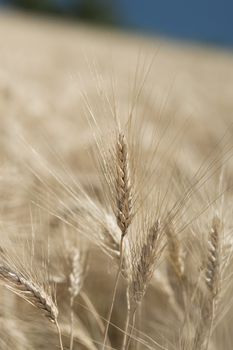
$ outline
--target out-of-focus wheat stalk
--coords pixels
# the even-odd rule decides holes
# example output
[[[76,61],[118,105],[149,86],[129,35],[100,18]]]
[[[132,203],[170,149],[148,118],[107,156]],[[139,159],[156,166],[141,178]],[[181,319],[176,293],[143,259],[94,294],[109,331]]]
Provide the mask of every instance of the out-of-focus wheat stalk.
[[[0,266],[0,278],[6,287],[14,293],[25,300],[32,305],[38,308],[47,317],[53,322],[55,323],[58,330],[60,345],[61,349],[63,350],[63,346],[62,341],[60,328],[57,320],[58,314],[58,310],[55,303],[42,287],[36,284],[32,281],[26,279],[18,273],[13,271],[8,268],[4,266]]]
[[[56,322],[58,314],[58,311],[56,306],[52,299],[46,293],[42,288],[35,284],[31,281],[25,279],[25,278],[1,265],[0,270],[0,276],[6,287],[15,293],[23,298],[31,304],[41,310],[47,318],[48,317],[52,322]]]
[[[130,174],[128,156],[129,158],[127,144],[123,132],[119,132],[116,143],[115,153],[115,157],[116,165],[115,163],[116,170],[115,189],[116,193],[115,204],[115,212],[116,220],[121,232],[120,247],[119,245],[120,260],[115,282],[114,287],[112,301],[107,319],[107,322],[102,349],[104,350],[107,338],[109,326],[113,309],[115,299],[120,275],[122,271],[123,262],[124,258],[123,253],[123,243],[132,219],[132,199],[130,178]]]
[[[208,253],[206,265],[205,276],[205,281],[207,289],[207,293],[206,297],[202,306],[201,314],[202,318],[199,326],[197,329],[196,336],[194,340],[194,345],[195,349],[208,349],[209,345],[212,328],[214,317],[216,310],[217,299],[220,291],[220,283],[221,279],[220,272],[220,243],[221,239],[220,236],[222,233],[222,227],[220,219],[217,215],[213,219],[208,239]]]
[[[74,305],[74,301],[78,294],[80,293],[83,283],[84,276],[86,267],[85,262],[85,257],[81,257],[83,256],[78,248],[74,249],[72,249],[70,253],[69,258],[71,261],[71,269],[72,269],[69,277],[70,283],[69,291],[70,293],[70,329],[71,327],[70,334],[70,350],[74,349],[73,348],[73,344],[74,318],[74,311],[73,309]]]
[[[130,343],[130,339],[133,331],[135,321],[136,311],[138,307],[141,303],[151,279],[164,247],[163,244],[163,231],[161,231],[160,222],[159,220],[156,220],[154,224],[149,228],[148,232],[143,232],[143,239],[142,244],[136,241],[131,253],[130,264],[128,273],[129,281],[127,293],[128,297],[128,314],[126,326],[126,330],[123,342],[123,350],[126,346],[126,342],[128,348]],[[131,330],[131,333],[127,343],[127,335],[130,314],[132,311],[132,316],[133,322]]]

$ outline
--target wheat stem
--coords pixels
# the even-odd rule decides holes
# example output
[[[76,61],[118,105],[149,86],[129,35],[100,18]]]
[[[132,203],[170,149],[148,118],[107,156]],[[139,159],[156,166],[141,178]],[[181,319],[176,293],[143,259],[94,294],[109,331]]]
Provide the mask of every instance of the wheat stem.
[[[130,179],[130,175],[128,159],[128,149],[124,134],[120,131],[116,145],[116,180],[115,185],[116,193],[115,214],[118,225],[121,231],[121,237],[119,249],[120,255],[120,261],[114,285],[113,295],[111,304],[109,312],[107,319],[107,323],[105,331],[103,345],[102,349],[104,349],[106,345],[107,337],[112,314],[118,285],[122,269],[123,261],[123,242],[124,238],[127,233],[130,224],[132,219],[132,200]]]
[[[59,340],[61,350],[63,350],[63,346],[62,342],[61,331],[57,320],[58,314],[58,310],[54,302],[51,297],[47,294],[43,288],[32,281],[28,280],[19,273],[12,270],[5,266],[0,266],[0,279],[4,282],[6,287],[14,293],[28,302],[32,305],[41,310],[45,315],[47,317],[55,324],[58,332]]]
[[[107,318],[107,322],[104,334],[104,338],[103,342],[102,349],[103,350],[105,349],[107,340],[110,323],[114,305],[115,300],[116,296],[117,289],[120,277],[123,261],[123,242],[124,236],[121,237],[120,246],[120,263],[117,272],[115,280],[113,292],[112,299],[109,311]]]
[[[71,251],[71,262],[72,270],[69,276],[70,284],[69,290],[70,294],[70,350],[74,349],[73,348],[73,346],[74,338],[73,340],[74,326],[74,301],[81,289],[83,284],[84,268],[84,261],[86,257],[86,255],[82,256],[79,249],[75,248]]]
[[[196,348],[194,349],[208,350],[212,329],[215,311],[216,300],[219,292],[220,284],[220,237],[221,223],[219,218],[216,215],[213,219],[211,228],[208,239],[208,254],[206,266],[205,277],[205,281],[207,289],[207,294],[201,312],[202,318],[195,337],[195,342]]]
[[[128,339],[127,343],[126,350],[128,350],[130,345],[133,333],[135,327],[136,315],[136,309],[137,311],[136,307],[134,311],[133,310],[132,319],[132,324],[130,333]],[[135,344],[137,344],[136,346],[137,348],[138,343]]]
[[[124,331],[124,335],[122,345],[122,350],[125,350],[126,349],[127,341],[128,330],[129,326],[131,311],[131,306],[129,294],[129,288],[127,288],[127,312],[125,326]]]
[[[92,313],[95,318],[97,324],[99,328],[101,333],[104,334],[105,328],[101,319],[99,316],[95,307],[91,301],[86,293],[82,292],[81,291],[80,295],[85,303],[89,311]]]
[[[74,349],[73,348],[73,344],[74,340],[73,334],[74,316],[73,307],[74,301],[74,297],[71,296],[70,301],[70,348],[69,346],[70,350]]]
[[[64,350],[63,345],[61,331],[60,327],[57,321],[58,320],[55,320],[55,324],[57,328],[59,340],[60,348],[62,350]]]

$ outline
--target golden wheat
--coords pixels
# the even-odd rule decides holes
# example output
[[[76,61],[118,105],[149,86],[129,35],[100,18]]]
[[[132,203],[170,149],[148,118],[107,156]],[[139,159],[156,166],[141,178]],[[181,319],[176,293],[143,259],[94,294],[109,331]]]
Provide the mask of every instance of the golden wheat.
[[[1,289],[0,316],[1,322],[0,349],[69,349],[94,350],[102,349],[129,350],[159,349],[170,350],[232,350],[231,314],[233,305],[232,174],[233,168],[232,117],[232,54],[209,49],[165,43],[156,55],[158,44],[157,40],[134,37],[129,35],[63,24],[22,15],[0,13],[1,66],[0,71],[0,271]],[[138,47],[143,45],[142,53],[138,54]],[[57,327],[43,317],[44,313]],[[171,81],[175,73],[176,78],[172,87]]]

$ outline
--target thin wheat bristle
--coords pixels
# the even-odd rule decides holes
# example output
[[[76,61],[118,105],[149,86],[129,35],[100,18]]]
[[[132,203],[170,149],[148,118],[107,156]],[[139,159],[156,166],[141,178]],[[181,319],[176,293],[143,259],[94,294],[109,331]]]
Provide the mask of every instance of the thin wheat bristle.
[[[116,168],[117,172],[116,185],[116,213],[117,223],[121,230],[123,237],[127,232],[127,230],[131,222],[132,218],[132,198],[131,189],[130,174],[128,156],[128,147],[123,133],[119,133],[119,134],[116,146]]]
[[[0,266],[0,279],[5,283],[6,287],[13,291],[13,292],[21,297],[37,308],[41,310],[45,316],[49,318],[49,321],[56,322],[58,315],[58,310],[56,306],[51,297],[47,294],[43,288],[37,285],[33,282],[26,279],[18,273],[11,270],[4,266]]]
[[[100,240],[103,241],[103,244],[106,250],[110,252],[113,256],[119,260],[120,254],[120,247],[121,229],[120,231],[118,224],[117,226],[116,220],[114,216],[109,214],[105,214],[104,217],[103,221],[101,223],[101,235]]]

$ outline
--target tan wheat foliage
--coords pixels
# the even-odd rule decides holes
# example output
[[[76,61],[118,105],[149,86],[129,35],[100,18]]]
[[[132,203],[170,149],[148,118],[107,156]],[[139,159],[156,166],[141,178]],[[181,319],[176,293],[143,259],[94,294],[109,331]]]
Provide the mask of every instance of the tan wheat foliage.
[[[232,194],[233,149],[232,138],[232,110],[233,58],[231,53],[165,42],[157,53],[158,42],[154,40],[102,30],[93,30],[83,25],[75,26],[43,19],[3,13],[0,17],[0,199],[0,295],[0,349],[72,349],[91,350],[106,349],[227,350],[232,348],[231,316],[233,307],[232,258]],[[142,45],[143,49],[140,55],[137,49]],[[43,314],[54,323],[48,322]]]

